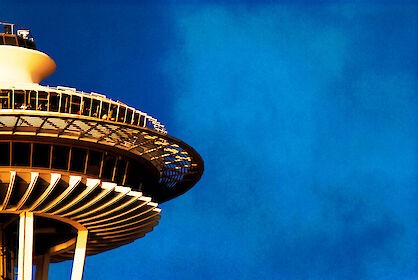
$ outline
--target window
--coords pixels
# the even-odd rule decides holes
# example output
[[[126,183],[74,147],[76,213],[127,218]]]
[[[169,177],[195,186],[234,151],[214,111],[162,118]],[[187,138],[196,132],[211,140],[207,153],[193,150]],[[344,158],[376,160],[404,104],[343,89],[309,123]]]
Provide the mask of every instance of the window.
[[[139,124],[137,125],[144,127],[145,127],[145,116],[143,115],[140,116]]]
[[[43,111],[47,110],[48,98],[48,93],[43,91],[39,91],[38,94],[38,99],[37,110]]]
[[[118,106],[117,104],[111,104],[111,108],[109,114],[109,119],[113,121],[115,121],[117,116]]]
[[[125,171],[126,166],[127,162],[124,158],[120,157],[118,159],[116,171],[114,181],[119,184],[122,184],[123,182]]]
[[[82,110],[82,114],[86,116],[90,116],[91,103],[91,99],[89,98],[83,97],[82,105],[81,106]]]
[[[21,90],[15,90],[14,93],[14,109],[25,109],[27,108],[25,92]]]
[[[106,154],[104,158],[102,174],[102,176],[101,176],[103,179],[112,180],[114,168],[116,163],[116,158],[115,156],[110,154]]]
[[[134,113],[134,118],[133,123],[134,125],[138,125],[139,117],[139,113],[137,112]]]
[[[50,164],[50,153],[51,145],[47,144],[43,144],[35,143],[33,145],[33,149],[32,166],[35,167],[40,167],[49,168]]]
[[[68,166],[69,152],[70,148],[65,146],[54,145],[53,148],[52,160],[51,167],[57,169],[63,169],[67,170]]]
[[[56,112],[58,112],[59,106],[59,94],[55,92],[50,92],[50,96],[49,111]]]
[[[72,148],[71,161],[70,165],[70,169],[71,171],[82,172],[84,173],[85,166],[87,154],[87,150],[86,149],[78,148]]]
[[[109,109],[109,103],[107,102],[102,102],[102,106],[101,113],[100,117],[105,120],[108,119]]]
[[[129,123],[133,123],[132,122],[133,111],[130,109],[128,109],[126,115],[126,121],[124,122],[131,124]]]
[[[140,166],[135,162],[133,161],[129,161],[126,177],[126,180],[125,185],[128,187],[130,187],[135,190],[140,190],[139,186],[142,181],[142,174]]]
[[[92,99],[91,115],[92,117],[96,117],[96,119],[99,115],[100,103],[100,101],[96,99]]]
[[[71,113],[73,114],[77,114],[81,115],[81,97],[76,95],[72,95],[71,100]]]
[[[69,113],[70,101],[70,96],[67,94],[62,94],[61,97],[60,109],[60,113]]]
[[[37,92],[35,91],[30,91],[29,94],[29,100],[28,104],[29,102],[27,109],[29,109],[36,110],[37,106]]]
[[[102,157],[103,153],[96,151],[94,151],[90,150],[89,152],[87,168],[87,173],[95,176],[99,176],[100,169],[100,165],[102,160]]]
[[[11,90],[1,90],[0,93],[0,109],[11,109]]]
[[[125,120],[125,118],[126,108],[122,106],[120,106],[118,116],[118,121],[120,122],[124,122]]]
[[[29,143],[25,143],[16,142],[12,143],[12,165],[15,166],[29,166],[30,164],[30,156],[31,144]]]
[[[0,166],[9,166],[10,164],[10,143],[8,142],[1,142],[0,145]]]

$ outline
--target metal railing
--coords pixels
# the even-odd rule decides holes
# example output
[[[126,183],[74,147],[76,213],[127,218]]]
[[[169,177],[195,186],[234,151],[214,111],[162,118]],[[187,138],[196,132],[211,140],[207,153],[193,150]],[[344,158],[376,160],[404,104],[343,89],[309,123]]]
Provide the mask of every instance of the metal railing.
[[[45,87],[45,90],[33,89],[19,89],[15,88],[5,89],[0,89],[0,110],[30,110],[50,112],[83,116],[113,122],[123,123],[148,128],[164,134],[168,134],[165,128],[157,119],[152,117],[145,113],[127,105],[119,101],[114,101],[101,94],[81,92],[73,88],[59,86],[57,87]]]

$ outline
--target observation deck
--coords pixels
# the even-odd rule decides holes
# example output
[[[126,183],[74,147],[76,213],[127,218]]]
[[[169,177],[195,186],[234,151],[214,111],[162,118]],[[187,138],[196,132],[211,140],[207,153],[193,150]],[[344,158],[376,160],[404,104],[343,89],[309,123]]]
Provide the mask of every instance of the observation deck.
[[[93,255],[129,243],[151,231],[161,217],[158,204],[174,198],[189,190],[201,178],[203,171],[203,160],[195,150],[184,142],[169,135],[164,125],[155,118],[122,102],[113,100],[100,93],[78,91],[74,88],[62,86],[52,87],[39,85],[41,81],[55,71],[55,62],[47,55],[37,50],[28,29],[16,29],[14,24],[0,23],[4,28],[4,33],[0,33],[0,225],[4,228],[0,232],[6,248],[5,258],[0,263],[0,277],[14,278],[14,262],[18,259],[19,275],[27,275],[18,280],[32,279],[32,258],[37,266],[36,279],[47,279],[45,268],[49,262],[57,262],[74,258],[72,279],[81,279],[85,255]]]
[[[93,176],[110,182],[114,182],[144,193],[160,203],[173,198],[187,191],[201,177],[203,164],[199,155],[189,146],[182,141],[168,135],[164,126],[153,117],[126,105],[95,94],[88,94],[61,88],[50,88],[38,86],[30,86],[16,88],[0,89],[0,154],[10,154],[10,158],[0,160],[0,170],[4,167],[18,166],[32,168],[43,168]],[[146,183],[139,180],[138,175],[146,173]],[[51,159],[45,158],[43,164],[37,163],[40,157],[47,157],[49,153]],[[51,145],[49,152],[37,152],[47,149],[45,145]],[[16,158],[23,158],[25,153],[25,160],[16,161]]]

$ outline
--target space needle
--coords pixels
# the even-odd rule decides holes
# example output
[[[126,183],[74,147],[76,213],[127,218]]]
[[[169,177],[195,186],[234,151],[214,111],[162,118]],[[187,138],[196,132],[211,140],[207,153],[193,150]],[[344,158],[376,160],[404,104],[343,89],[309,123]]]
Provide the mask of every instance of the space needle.
[[[85,258],[132,242],[153,230],[160,218],[159,204],[183,194],[199,181],[204,169],[203,160],[193,148],[180,140],[168,135],[165,126],[155,118],[122,102],[113,100],[102,94],[80,91],[67,86],[48,87],[39,83],[55,71],[57,65],[49,56],[38,50],[29,30],[9,23],[1,23],[0,37],[0,279],[37,280],[47,280],[49,264],[73,259],[71,280],[82,280]]]

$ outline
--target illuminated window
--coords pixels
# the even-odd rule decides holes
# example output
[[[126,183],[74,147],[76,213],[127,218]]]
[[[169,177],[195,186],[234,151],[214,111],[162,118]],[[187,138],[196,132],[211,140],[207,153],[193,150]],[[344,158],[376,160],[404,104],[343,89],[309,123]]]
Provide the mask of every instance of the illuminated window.
[[[100,116],[100,118],[104,119],[108,119],[109,115],[108,116],[109,112],[109,103],[107,102],[102,102],[102,108]]]
[[[27,109],[36,110],[37,106],[37,92],[35,91],[30,91],[29,94],[28,106]]]
[[[11,90],[1,90],[0,93],[0,109],[11,109]]]
[[[76,95],[73,95],[71,98],[71,113],[73,114],[77,114],[81,115],[81,97]]]
[[[125,120],[125,118],[126,108],[122,106],[120,106],[118,116],[118,121],[120,122],[124,122]]]
[[[70,96],[66,94],[62,94],[61,96],[60,111],[62,113],[69,113],[70,103]]]
[[[96,119],[99,115],[100,103],[100,101],[96,99],[92,99],[91,114],[92,117],[96,117]]]
[[[38,99],[37,110],[43,111],[47,110],[48,98],[48,93],[43,91],[39,91],[38,94]]]
[[[86,116],[90,116],[91,106],[91,99],[89,98],[83,97],[82,106],[82,114]]]

